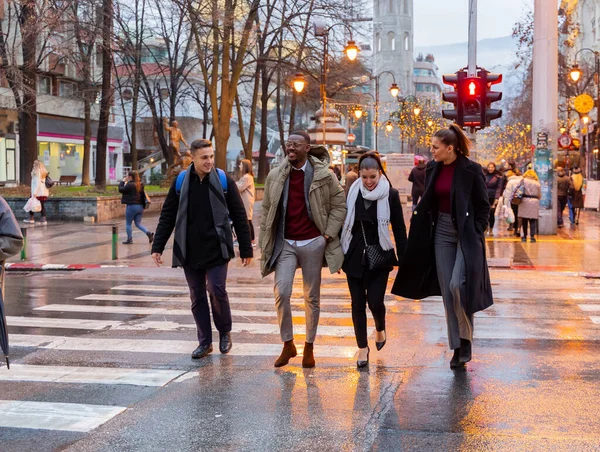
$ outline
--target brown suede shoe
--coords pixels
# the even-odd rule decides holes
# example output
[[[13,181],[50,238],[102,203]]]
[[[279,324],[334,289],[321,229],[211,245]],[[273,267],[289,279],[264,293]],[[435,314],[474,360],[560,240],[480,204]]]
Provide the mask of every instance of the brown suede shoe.
[[[303,368],[314,368],[315,366],[315,360],[313,350],[313,343],[308,343],[306,342],[304,347],[302,365]]]
[[[288,364],[290,359],[297,356],[297,351],[292,339],[289,341],[285,341],[284,344],[283,349],[280,355],[275,362],[274,365],[276,368],[284,366]]]

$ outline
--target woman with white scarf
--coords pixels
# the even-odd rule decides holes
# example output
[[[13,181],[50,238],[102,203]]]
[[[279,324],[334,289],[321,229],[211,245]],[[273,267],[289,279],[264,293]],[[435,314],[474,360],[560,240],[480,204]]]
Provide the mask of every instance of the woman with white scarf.
[[[352,302],[352,316],[358,348],[357,368],[368,366],[370,350],[368,346],[366,308],[367,302],[375,321],[376,331],[376,350],[381,350],[386,342],[384,300],[389,274],[397,262],[392,259],[373,269],[369,269],[369,263],[365,250],[367,246],[378,245],[383,252],[395,249],[388,230],[391,223],[396,244],[397,256],[402,257],[407,239],[402,207],[398,191],[391,186],[382,166],[379,156],[376,152],[368,152],[359,158],[359,177],[349,189],[347,200],[348,211],[342,231],[341,243],[345,258],[342,268],[346,274]]]

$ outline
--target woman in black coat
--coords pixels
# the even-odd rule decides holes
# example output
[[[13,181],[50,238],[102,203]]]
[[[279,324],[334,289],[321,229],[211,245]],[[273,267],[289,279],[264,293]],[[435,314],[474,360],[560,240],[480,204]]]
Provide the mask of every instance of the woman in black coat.
[[[341,245],[345,256],[342,268],[346,274],[352,301],[352,316],[358,348],[357,367],[366,367],[369,362],[369,354],[366,309],[367,303],[374,317],[376,328],[376,347],[378,351],[386,344],[385,321],[385,310],[384,300],[389,274],[397,262],[394,252],[394,245],[390,237],[389,226],[391,224],[398,256],[402,256],[406,242],[406,230],[398,191],[392,188],[384,171],[378,153],[370,152],[360,157],[359,164],[359,178],[349,190],[347,199],[348,211],[342,231]],[[390,259],[371,269],[365,252],[366,245],[378,245],[380,250],[389,250]]]
[[[484,175],[480,165],[468,159],[470,142],[462,130],[454,124],[448,128],[440,130],[433,135],[431,149],[434,159],[428,166],[426,173],[426,192],[413,214],[406,251],[392,290],[394,294],[413,299],[420,299],[435,295],[442,295],[445,307],[450,348],[455,351],[450,364],[451,368],[461,367],[472,358],[473,314],[492,305],[493,299],[486,257],[484,233],[488,224],[490,207]]]

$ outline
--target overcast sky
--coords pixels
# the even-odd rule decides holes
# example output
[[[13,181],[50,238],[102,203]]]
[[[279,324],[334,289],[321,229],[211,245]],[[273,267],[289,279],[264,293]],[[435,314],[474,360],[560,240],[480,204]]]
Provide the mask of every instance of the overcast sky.
[[[466,42],[468,38],[468,6],[469,0],[414,0],[414,25],[415,29],[414,42],[415,47],[419,47],[451,43]],[[513,24],[522,16],[528,5],[532,4],[532,0],[478,0],[478,40],[489,38],[508,36],[512,33]]]

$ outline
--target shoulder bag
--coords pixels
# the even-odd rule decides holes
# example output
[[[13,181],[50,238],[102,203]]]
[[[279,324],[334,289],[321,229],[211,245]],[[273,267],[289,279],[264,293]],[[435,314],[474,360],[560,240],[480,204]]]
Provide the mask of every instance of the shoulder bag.
[[[374,245],[369,245],[367,241],[363,223],[361,220],[361,227],[365,244],[365,247],[363,253],[363,258],[366,262],[369,270],[375,270],[398,265],[398,261],[393,249],[387,250],[383,250],[379,243]]]

